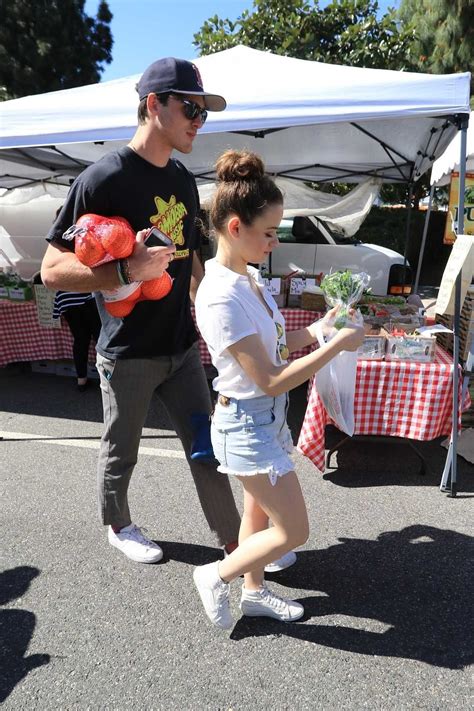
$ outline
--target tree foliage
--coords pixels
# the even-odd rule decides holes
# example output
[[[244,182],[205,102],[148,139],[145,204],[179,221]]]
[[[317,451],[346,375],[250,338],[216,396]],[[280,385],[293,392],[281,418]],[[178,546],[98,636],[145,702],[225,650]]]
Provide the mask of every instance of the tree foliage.
[[[319,0],[254,0],[252,11],[244,10],[235,22],[215,16],[208,19],[194,36],[194,43],[201,53],[206,55],[241,44],[257,49],[271,51],[275,53],[309,60],[376,68],[404,69],[411,65],[409,55],[414,33],[413,28],[406,30],[399,26],[395,13],[392,9],[380,19],[377,18],[378,2],[371,0],[334,0],[323,8],[319,8]]]
[[[112,15],[105,0],[100,1],[96,18],[87,15],[84,10],[85,0],[0,0],[0,99],[7,99],[99,82],[103,64],[111,63],[113,42],[110,26]]]
[[[415,67],[420,71],[439,74],[471,71],[474,64],[474,0],[402,0],[399,12],[399,17],[405,26],[412,29],[414,33],[414,39],[412,47],[412,61]]]

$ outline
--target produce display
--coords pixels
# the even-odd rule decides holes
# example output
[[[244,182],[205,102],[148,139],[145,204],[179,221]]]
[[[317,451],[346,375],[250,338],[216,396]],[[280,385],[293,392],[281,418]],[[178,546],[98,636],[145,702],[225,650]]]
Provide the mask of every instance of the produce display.
[[[136,239],[135,233],[128,221],[121,217],[106,217],[93,214],[84,214],[62,235],[66,239],[75,239],[75,252],[79,260],[85,265],[91,267],[96,267],[110,261],[126,258],[132,254]],[[102,290],[106,309],[113,317],[122,318],[130,314],[136,304],[143,300],[158,300],[165,297],[170,291],[172,287],[172,279],[166,270],[161,277],[144,282],[133,282],[112,290]]]
[[[12,267],[8,266],[4,268],[0,268],[0,299],[7,299],[11,301],[16,301],[21,302],[33,299],[33,292],[31,282],[24,281],[18,274],[13,271]]]

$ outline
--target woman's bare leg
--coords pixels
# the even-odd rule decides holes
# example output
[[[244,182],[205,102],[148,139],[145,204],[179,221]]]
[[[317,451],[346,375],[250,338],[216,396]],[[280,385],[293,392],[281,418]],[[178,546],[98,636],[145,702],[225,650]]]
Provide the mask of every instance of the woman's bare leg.
[[[250,589],[255,589],[261,586],[263,579],[263,569],[265,565],[280,557],[293,548],[305,544],[309,531],[306,507],[300,485],[296,473],[292,471],[279,478],[273,487],[267,474],[239,478],[243,485],[248,504],[250,508],[243,532],[244,537],[238,548],[234,551],[219,564],[219,575],[223,581],[228,582],[247,572]],[[273,526],[267,529],[268,518],[272,520]],[[265,520],[258,510],[257,505],[266,516]],[[247,589],[247,575],[244,585]],[[264,529],[260,528],[265,521]],[[257,529],[252,533],[252,527]]]
[[[266,530],[268,527],[269,520],[267,515],[254,498],[248,491],[244,489],[244,501],[243,512],[239,534],[239,547],[248,538],[255,533]],[[263,567],[261,566],[244,574],[244,580],[245,587],[250,590],[258,589],[261,586],[264,575]]]

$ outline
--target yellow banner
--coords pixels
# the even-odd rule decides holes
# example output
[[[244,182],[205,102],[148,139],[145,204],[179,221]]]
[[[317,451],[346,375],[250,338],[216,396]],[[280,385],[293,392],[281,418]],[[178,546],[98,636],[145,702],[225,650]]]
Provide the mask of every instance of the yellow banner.
[[[459,172],[453,172],[451,178],[449,197],[449,203],[443,244],[453,244],[456,239],[455,226],[458,222],[459,179]],[[474,235],[474,173],[470,172],[465,175],[464,216],[464,223],[463,234]]]

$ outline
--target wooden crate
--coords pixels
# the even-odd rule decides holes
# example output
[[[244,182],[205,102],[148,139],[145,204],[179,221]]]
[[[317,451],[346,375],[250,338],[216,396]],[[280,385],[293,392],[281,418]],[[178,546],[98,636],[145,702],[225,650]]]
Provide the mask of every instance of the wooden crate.
[[[460,359],[463,363],[466,360],[470,350],[474,332],[474,287],[470,287],[468,291],[461,310],[460,319]],[[437,341],[445,350],[452,354],[453,352],[453,336],[450,334],[437,334]],[[453,328],[453,317],[451,316],[436,314],[436,322],[445,326],[451,329]]]
[[[310,310],[317,311],[321,312],[326,310],[327,306],[324,296],[325,295],[313,293],[303,291],[301,298],[301,308],[306,310]]]

